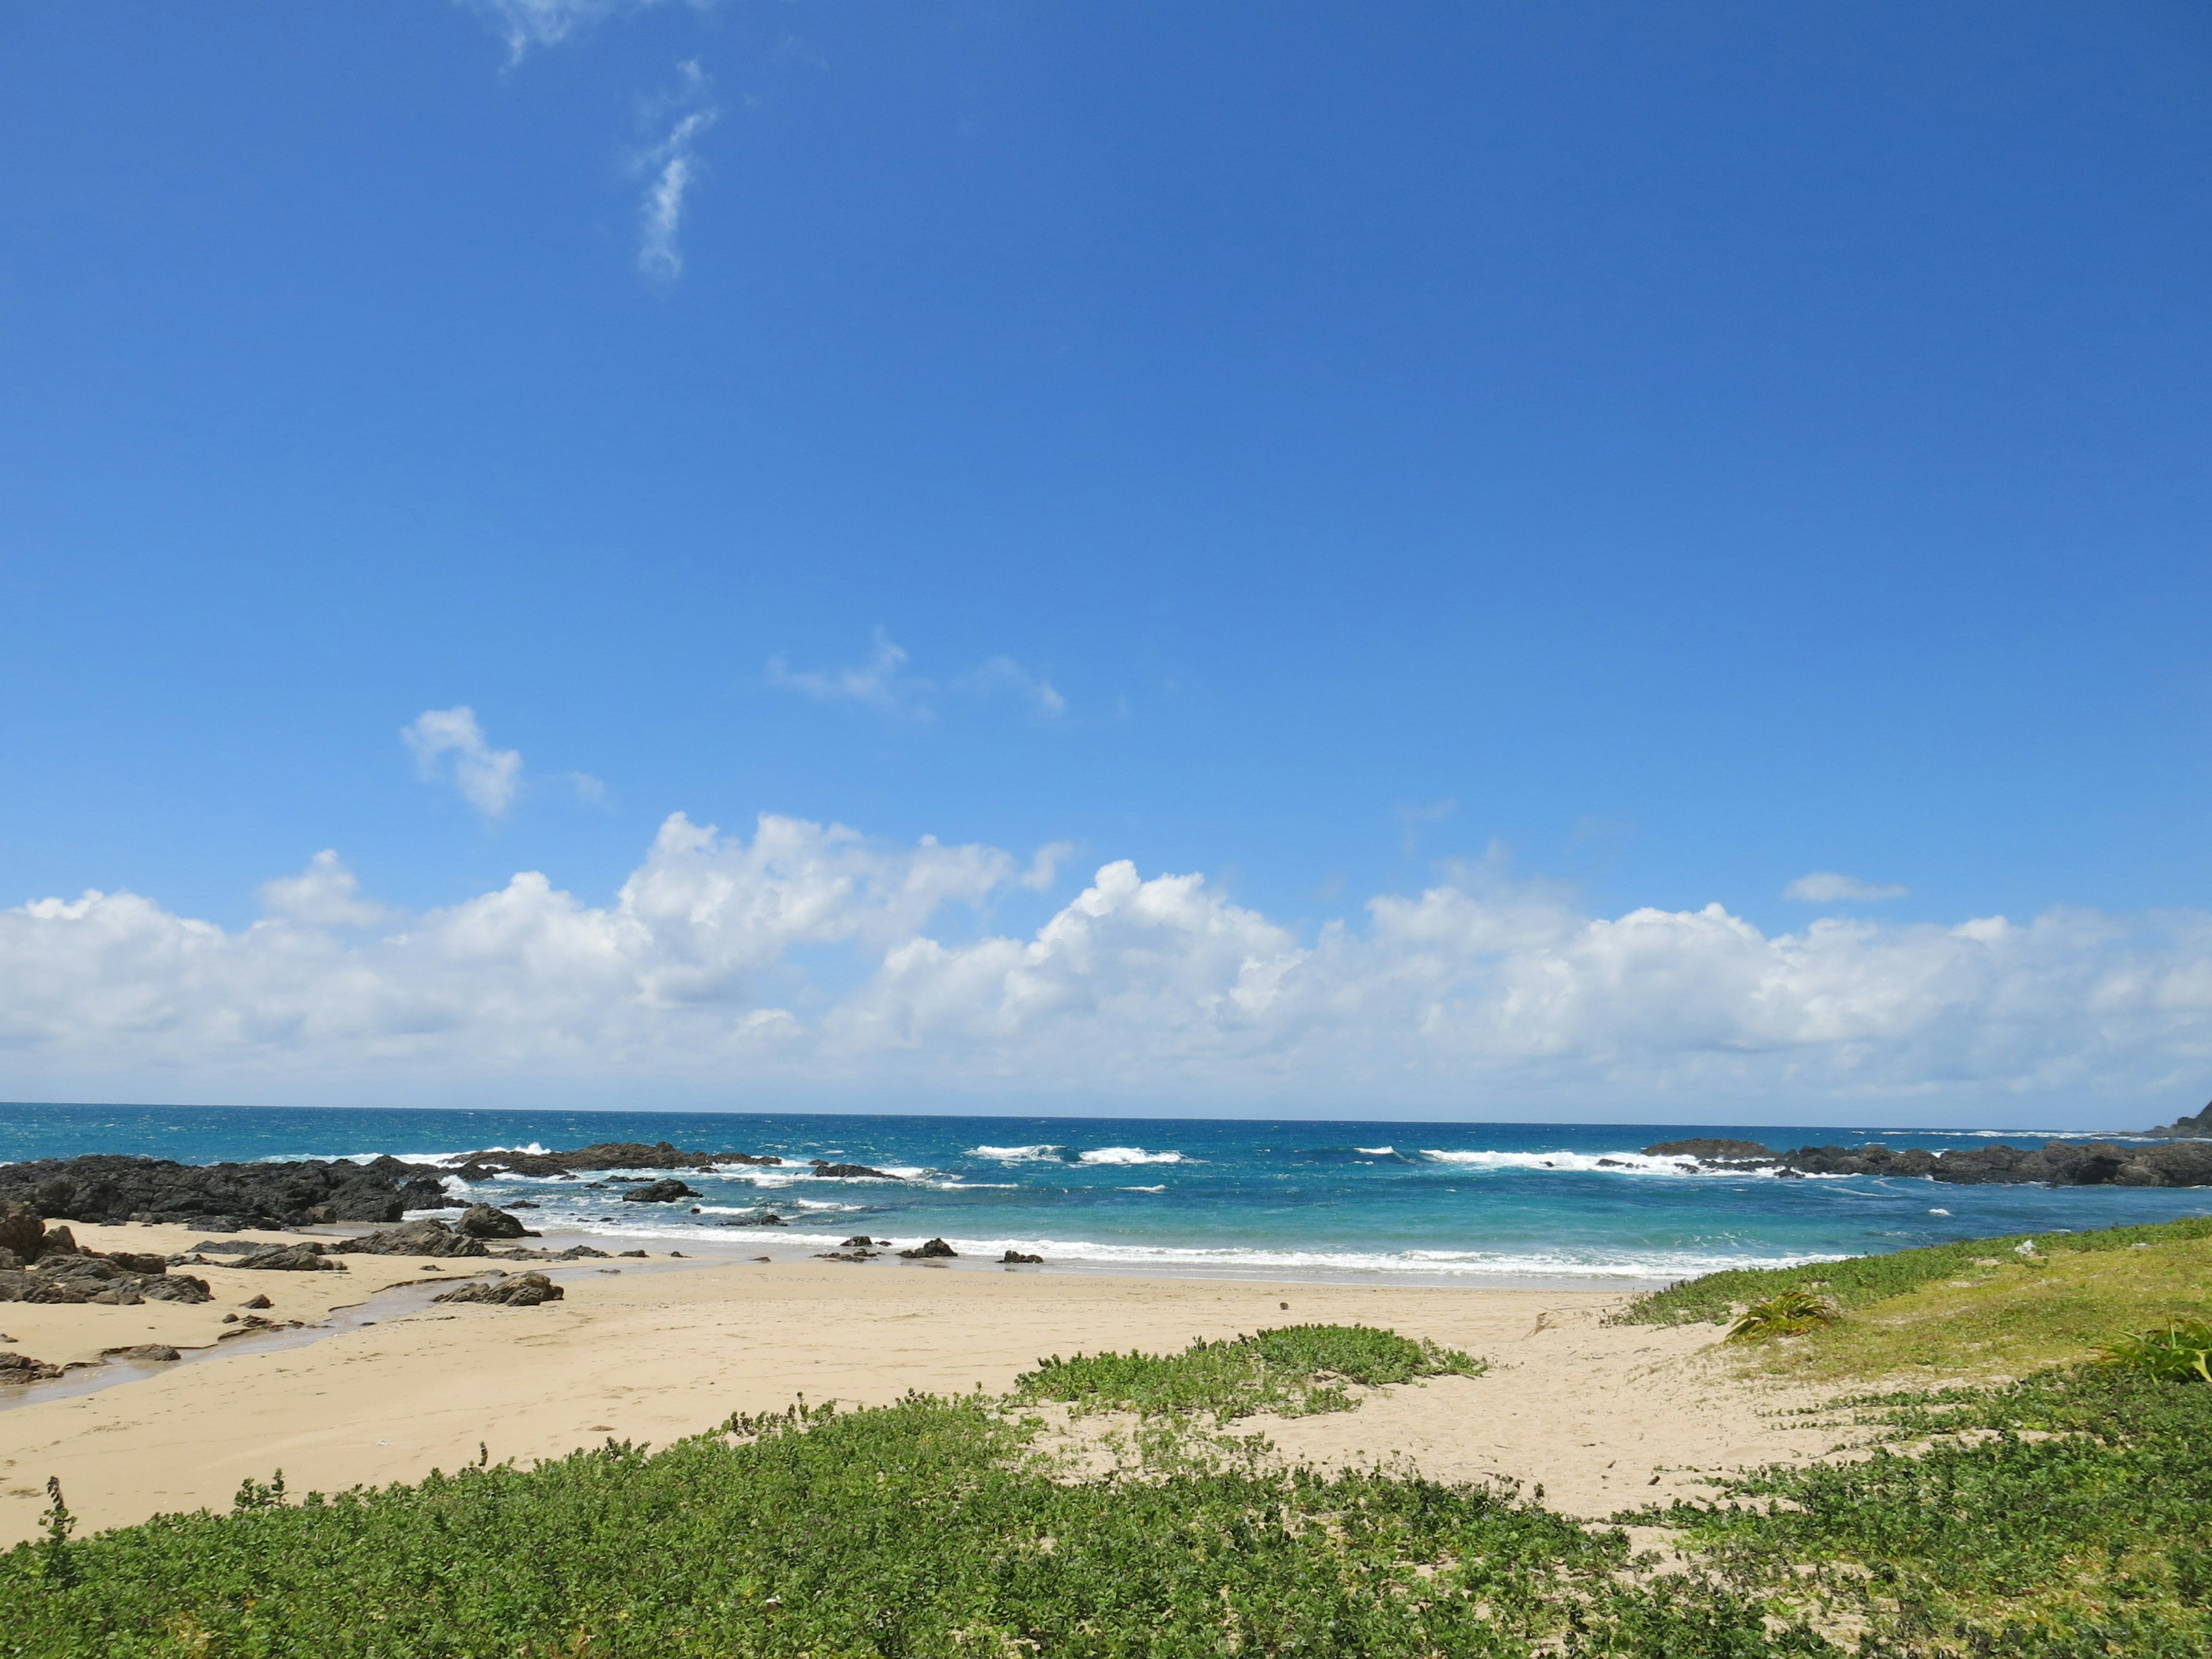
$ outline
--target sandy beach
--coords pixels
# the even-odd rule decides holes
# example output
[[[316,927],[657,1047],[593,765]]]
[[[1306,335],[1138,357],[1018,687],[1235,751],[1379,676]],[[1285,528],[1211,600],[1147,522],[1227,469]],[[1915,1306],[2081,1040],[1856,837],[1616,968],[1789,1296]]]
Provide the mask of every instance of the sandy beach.
[[[127,1366],[121,1384],[67,1395],[33,1389],[0,1406],[0,1540],[33,1534],[52,1475],[88,1528],[129,1523],[158,1512],[226,1506],[241,1481],[281,1470],[295,1492],[409,1480],[489,1455],[527,1462],[612,1437],[658,1443],[707,1429],[734,1412],[778,1409],[799,1395],[866,1406],[920,1391],[1003,1390],[1042,1355],[1136,1346],[1157,1352],[1287,1322],[1365,1322],[1467,1350],[1491,1362],[1486,1374],[1377,1391],[1356,1412],[1287,1421],[1251,1420],[1293,1459],[1361,1463],[1396,1456],[1442,1480],[1506,1475],[1542,1485],[1552,1506],[1586,1517],[1702,1490],[1701,1473],[1828,1452],[1837,1436],[1787,1414],[1808,1399],[1744,1379],[1713,1349],[1717,1331],[1604,1325],[1620,1293],[1131,1278],[881,1263],[620,1261],[556,1268],[566,1299],[534,1309],[425,1304],[426,1291],[378,1291],[465,1277],[476,1262],[349,1255],[348,1273],[302,1273],[192,1267],[216,1292],[205,1306],[0,1305],[1,1346],[60,1364],[149,1341],[185,1351],[182,1364]],[[181,1250],[197,1237],[180,1228],[77,1226],[91,1248]],[[306,1322],[306,1328],[221,1341],[224,1316],[259,1293],[275,1304],[263,1317]],[[349,1305],[335,1331],[317,1325]]]

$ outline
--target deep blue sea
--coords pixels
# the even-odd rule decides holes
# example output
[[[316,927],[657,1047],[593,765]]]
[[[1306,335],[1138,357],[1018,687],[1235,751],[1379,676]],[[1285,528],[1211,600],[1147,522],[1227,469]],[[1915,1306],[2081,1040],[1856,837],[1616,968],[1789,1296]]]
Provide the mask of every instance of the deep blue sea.
[[[1583,1126],[1186,1120],[0,1105],[0,1163],[95,1152],[141,1153],[185,1162],[394,1156],[430,1163],[475,1150],[570,1148],[603,1140],[669,1141],[687,1151],[776,1153],[792,1167],[679,1174],[703,1194],[692,1207],[623,1204],[619,1188],[521,1179],[465,1188],[472,1199],[538,1204],[532,1224],[549,1234],[627,1237],[698,1254],[806,1255],[860,1232],[904,1244],[941,1235],[969,1258],[1018,1248],[1073,1269],[1335,1279],[1378,1278],[1446,1284],[1626,1285],[2024,1230],[2079,1229],[2212,1213],[2212,1190],[1942,1186],[1923,1179],[1811,1178],[1695,1173],[1638,1149],[1690,1136],[1735,1136],[1782,1149],[1824,1144],[1942,1147],[2039,1143],[2049,1135],[1703,1125]],[[904,1176],[899,1182],[816,1178],[808,1158],[864,1164]],[[767,1207],[794,1224],[787,1229],[725,1225]]]

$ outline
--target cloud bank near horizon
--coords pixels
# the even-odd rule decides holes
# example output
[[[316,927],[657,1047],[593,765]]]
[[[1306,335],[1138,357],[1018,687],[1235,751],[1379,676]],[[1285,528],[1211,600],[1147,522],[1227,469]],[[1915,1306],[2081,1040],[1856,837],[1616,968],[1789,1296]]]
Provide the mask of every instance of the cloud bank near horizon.
[[[1050,882],[1058,845],[1027,860],[991,846],[888,845],[841,827],[764,814],[748,841],[672,814],[611,903],[590,905],[534,871],[452,907],[404,916],[369,900],[334,851],[263,887],[265,917],[231,931],[125,891],[40,900],[0,913],[0,1069],[10,1094],[68,1097],[129,1084],[175,1098],[218,1089],[299,1101],[441,1102],[501,1087],[596,1091],[635,1083],[698,1103],[801,1104],[872,1090],[1039,1109],[1090,1109],[1103,1100],[1173,1110],[1327,1110],[1329,1115],[1602,1114],[1711,1121],[1758,1116],[1971,1121],[1975,1113],[2111,1122],[2194,1101],[2212,1064],[2212,914],[2185,909],[2130,918],[2072,909],[1941,926],[1832,917],[1771,936],[1720,907],[1592,916],[1555,885],[1466,869],[1415,895],[1383,895],[1310,937],[1231,901],[1195,874],[1152,875],[1117,860],[1031,933],[994,932],[992,906]]]

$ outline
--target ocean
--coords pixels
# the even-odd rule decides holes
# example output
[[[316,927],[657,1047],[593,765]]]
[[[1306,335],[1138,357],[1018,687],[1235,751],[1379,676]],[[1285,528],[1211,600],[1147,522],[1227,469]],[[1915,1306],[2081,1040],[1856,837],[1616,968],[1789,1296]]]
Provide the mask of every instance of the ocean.
[[[549,1236],[617,1239],[696,1255],[805,1256],[862,1233],[905,1244],[941,1236],[969,1261],[1017,1249],[1070,1270],[1343,1281],[1591,1287],[1651,1285],[1728,1267],[1783,1265],[2005,1232],[2089,1228],[2212,1213],[2212,1189],[1950,1186],[1915,1179],[1701,1173],[1640,1152],[1642,1146],[1697,1135],[1755,1139],[1778,1150],[1821,1144],[1944,1147],[2040,1143],[2051,1134],[1751,1127],[804,1115],[0,1105],[0,1163],[98,1152],[144,1154],[190,1163],[396,1156],[431,1164],[471,1151],[567,1149],[604,1140],[669,1141],[687,1151],[775,1153],[787,1167],[678,1173],[702,1195],[677,1206],[623,1204],[620,1188],[521,1178],[452,1188],[473,1201],[537,1204],[521,1213]],[[865,1164],[902,1176],[898,1182],[817,1178],[805,1164],[812,1158]],[[766,1207],[793,1224],[786,1228],[726,1225]]]

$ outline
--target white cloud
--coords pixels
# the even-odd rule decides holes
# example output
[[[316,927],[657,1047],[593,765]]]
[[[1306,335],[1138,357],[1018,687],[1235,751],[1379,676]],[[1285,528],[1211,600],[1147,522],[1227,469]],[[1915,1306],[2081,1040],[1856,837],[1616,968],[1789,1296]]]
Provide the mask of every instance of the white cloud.
[[[1831,872],[1814,872],[1790,882],[1783,890],[1784,897],[1814,903],[1886,901],[1907,896],[1910,890],[1903,885],[1869,883],[1856,878]]]
[[[641,240],[637,260],[639,271],[654,281],[671,282],[681,275],[684,264],[679,237],[686,197],[698,169],[696,139],[719,119],[719,110],[708,100],[712,84],[695,60],[678,64],[679,89],[672,95],[655,101],[648,108],[648,118],[657,122],[674,118],[665,137],[637,159],[636,168],[648,178],[641,210]]]
[[[651,9],[664,0],[465,0],[471,8],[486,15],[504,34],[509,51],[509,64],[519,63],[532,47],[551,46],[605,19],[626,12]],[[690,0],[696,9],[705,10],[713,0]]]
[[[270,915],[238,931],[174,915],[139,895],[96,892],[0,911],[0,1087],[99,1094],[103,1081],[166,1097],[255,1091],[289,1100],[517,1097],[589,1103],[635,1085],[665,1100],[829,1099],[837,1092],[1081,1102],[1516,1118],[1566,1109],[1606,1117],[1822,1116],[2148,1123],[2212,1064],[2212,915],[2186,910],[2123,918],[2077,911],[1901,927],[1833,918],[1772,936],[1719,907],[1591,916],[1564,890],[1478,866],[1416,894],[1376,896],[1358,920],[1304,936],[1189,874],[1151,875],[1115,860],[1030,934],[1009,937],[979,925],[997,894],[1048,883],[1062,847],[1024,861],[989,846],[886,846],[842,828],[763,816],[749,840],[677,816],[610,902],[592,905],[532,871],[447,908],[383,920],[372,938],[345,935],[376,915],[333,853],[264,889]]]
[[[276,878],[264,884],[258,891],[264,908],[271,914],[313,926],[359,927],[373,926],[391,915],[385,907],[359,898],[357,878],[331,848],[316,853],[299,876]]]
[[[464,798],[489,819],[505,815],[520,790],[522,758],[519,751],[494,750],[489,744],[472,708],[463,704],[450,709],[426,711],[402,731],[402,736],[416,754],[421,775],[427,780],[441,775],[450,756],[453,782]]]

